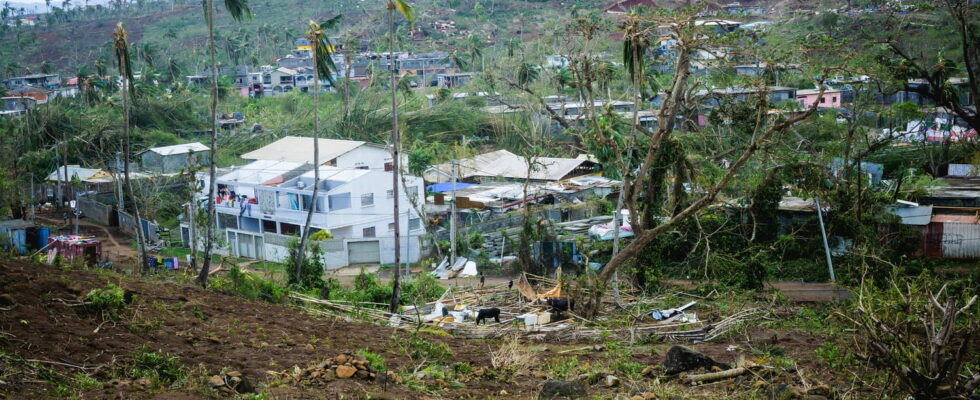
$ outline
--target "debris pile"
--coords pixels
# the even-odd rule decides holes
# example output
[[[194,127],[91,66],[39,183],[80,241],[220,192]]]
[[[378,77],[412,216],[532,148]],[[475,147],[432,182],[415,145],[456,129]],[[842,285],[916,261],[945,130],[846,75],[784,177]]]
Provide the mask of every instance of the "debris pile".
[[[286,383],[293,384],[305,384],[310,385],[325,384],[338,379],[354,379],[374,381],[379,373],[371,368],[366,358],[349,351],[344,353],[310,365],[306,369],[295,366],[290,370],[279,372],[270,371],[269,373],[277,376]]]

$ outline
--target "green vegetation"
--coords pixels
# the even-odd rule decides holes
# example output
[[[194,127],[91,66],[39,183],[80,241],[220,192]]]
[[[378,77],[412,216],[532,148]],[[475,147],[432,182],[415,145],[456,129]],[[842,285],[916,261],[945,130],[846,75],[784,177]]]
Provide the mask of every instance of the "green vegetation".
[[[116,316],[126,308],[127,304],[125,292],[122,288],[110,282],[103,288],[99,288],[93,289],[87,293],[85,297],[90,306],[96,310],[100,311],[110,316]]]
[[[169,386],[184,381],[188,375],[188,371],[186,367],[182,365],[178,357],[163,352],[162,350],[154,351],[149,347],[144,345],[129,355],[129,361],[124,370],[124,375],[130,378],[135,379],[147,378],[151,380],[155,386],[159,387],[164,386]]]

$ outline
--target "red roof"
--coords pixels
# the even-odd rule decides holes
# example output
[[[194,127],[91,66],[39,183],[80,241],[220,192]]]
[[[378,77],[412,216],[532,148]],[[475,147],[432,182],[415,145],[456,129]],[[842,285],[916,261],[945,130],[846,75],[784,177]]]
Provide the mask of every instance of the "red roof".
[[[76,77],[72,77],[74,78],[70,78],[67,82],[67,85],[71,86],[72,85],[78,85],[78,78]]]

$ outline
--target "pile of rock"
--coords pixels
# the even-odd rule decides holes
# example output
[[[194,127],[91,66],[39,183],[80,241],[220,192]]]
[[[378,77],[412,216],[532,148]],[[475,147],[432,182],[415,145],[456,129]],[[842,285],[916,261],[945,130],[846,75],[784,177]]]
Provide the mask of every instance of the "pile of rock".
[[[308,384],[327,383],[337,379],[347,379],[374,380],[378,377],[378,372],[371,369],[366,358],[348,351],[347,352],[303,368],[296,366],[291,370],[278,374],[286,381],[292,383],[303,383]]]

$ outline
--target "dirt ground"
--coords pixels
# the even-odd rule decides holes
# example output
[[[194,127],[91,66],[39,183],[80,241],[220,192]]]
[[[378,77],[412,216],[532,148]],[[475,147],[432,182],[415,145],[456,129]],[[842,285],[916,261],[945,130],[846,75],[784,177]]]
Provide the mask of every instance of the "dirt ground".
[[[272,399],[337,398],[386,398],[409,399],[436,398],[536,398],[542,384],[570,365],[572,371],[613,371],[622,363],[641,366],[660,366],[671,343],[650,343],[626,348],[622,344],[591,340],[557,343],[530,342],[523,344],[537,359],[530,367],[506,375],[473,373],[461,379],[462,387],[433,386],[419,391],[400,384],[339,379],[323,386],[276,385],[270,371],[284,371],[328,358],[349,350],[366,350],[383,356],[388,369],[409,374],[415,367],[403,348],[393,344],[392,336],[407,338],[407,332],[342,318],[313,316],[296,307],[247,300],[185,284],[167,276],[136,279],[98,271],[69,271],[4,259],[0,263],[0,297],[11,305],[0,307],[0,399],[61,398],[74,394],[80,398],[148,398],[187,399],[223,397],[200,382],[221,371],[239,371]],[[749,348],[778,348],[795,361],[795,369],[813,385],[823,382],[833,384],[834,376],[814,354],[824,340],[805,333],[756,328],[715,342],[690,346],[727,364],[750,355]],[[127,382],[118,383],[132,353],[142,346],[174,355],[192,372],[187,384],[149,390]],[[645,391],[683,394],[682,398],[725,398],[749,384],[742,381],[691,388],[672,383],[663,385],[653,377],[624,378],[623,384],[613,388],[596,383],[588,387],[591,398],[627,398]],[[450,363],[469,363],[475,370],[492,371],[490,352],[500,347],[501,340],[470,340],[422,332],[425,342],[446,344],[452,351]],[[135,296],[125,316],[111,320],[76,305],[91,289],[105,287],[107,282],[113,282]],[[68,393],[57,387],[81,372],[101,382],[98,388],[73,389]],[[801,383],[791,375],[764,381],[775,397],[778,388]]]

